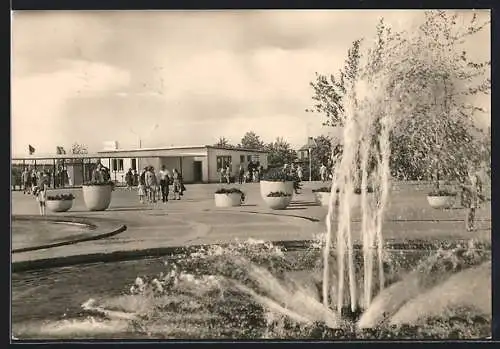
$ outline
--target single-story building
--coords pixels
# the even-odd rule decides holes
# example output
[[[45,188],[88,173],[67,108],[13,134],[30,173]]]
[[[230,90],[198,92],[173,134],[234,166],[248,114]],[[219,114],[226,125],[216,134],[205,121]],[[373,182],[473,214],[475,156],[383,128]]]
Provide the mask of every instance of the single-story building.
[[[203,145],[201,146],[179,146],[151,148],[121,149],[105,150],[97,152],[102,164],[110,168],[112,179],[122,182],[128,169],[136,169],[139,171],[146,166],[152,166],[158,171],[163,164],[171,171],[175,168],[180,171],[186,183],[210,183],[219,181],[219,170],[223,167],[231,166],[231,173],[236,176],[240,163],[246,169],[251,160],[254,164],[258,162],[266,170],[268,165],[267,158],[268,152],[264,151],[239,148],[221,147]]]
[[[65,168],[70,179],[70,185],[80,185],[90,178],[92,169],[98,160],[111,171],[111,179],[120,182],[124,182],[126,172],[130,169],[139,171],[146,166],[153,166],[157,172],[164,164],[171,172],[175,167],[182,175],[185,183],[211,183],[219,181],[219,170],[223,167],[231,166],[231,173],[235,176],[241,163],[246,170],[250,161],[260,164],[266,170],[268,165],[267,159],[268,153],[263,151],[239,148],[229,148],[204,145],[200,146],[187,146],[127,149],[107,149],[91,154],[34,154],[27,156],[12,158],[12,165],[21,169],[25,167],[46,169],[52,172],[61,166]]]

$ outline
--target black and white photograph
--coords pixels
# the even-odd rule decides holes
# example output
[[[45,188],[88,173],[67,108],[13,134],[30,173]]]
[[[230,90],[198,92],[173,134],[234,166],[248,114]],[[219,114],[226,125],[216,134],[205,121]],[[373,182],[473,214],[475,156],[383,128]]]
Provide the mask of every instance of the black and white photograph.
[[[146,340],[263,341],[492,340],[491,147],[491,10],[228,10],[131,10],[51,11],[20,10],[11,12],[11,328],[11,342],[33,341]]]

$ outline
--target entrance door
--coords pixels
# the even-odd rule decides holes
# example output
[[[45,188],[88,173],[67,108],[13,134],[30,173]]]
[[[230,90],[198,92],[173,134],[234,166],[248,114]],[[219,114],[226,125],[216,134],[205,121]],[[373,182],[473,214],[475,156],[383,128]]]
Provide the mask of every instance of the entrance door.
[[[194,181],[195,183],[199,183],[202,182],[202,161],[194,161],[193,164],[194,168],[193,171],[194,177]]]

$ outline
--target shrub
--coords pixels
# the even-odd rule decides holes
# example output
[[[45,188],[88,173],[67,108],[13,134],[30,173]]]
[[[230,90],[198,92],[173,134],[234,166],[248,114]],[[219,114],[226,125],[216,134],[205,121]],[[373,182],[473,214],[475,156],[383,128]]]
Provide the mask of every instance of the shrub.
[[[75,199],[75,196],[73,194],[69,193],[70,194],[58,194],[54,196],[49,196],[48,195],[47,200],[71,200]]]
[[[457,194],[457,193],[450,190],[441,189],[439,190],[434,190],[428,193],[428,196],[456,196]]]
[[[220,188],[215,191],[215,194],[228,194],[237,193],[241,195],[241,201],[245,201],[245,193],[238,188]]]
[[[281,192],[272,192],[267,195],[267,197],[288,197],[293,195],[288,193],[283,192],[279,191]]]

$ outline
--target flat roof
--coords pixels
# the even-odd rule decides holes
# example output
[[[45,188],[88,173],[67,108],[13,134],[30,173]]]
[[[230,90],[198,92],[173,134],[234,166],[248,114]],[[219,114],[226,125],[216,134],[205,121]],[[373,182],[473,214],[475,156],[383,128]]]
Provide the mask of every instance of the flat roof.
[[[20,156],[12,156],[12,161],[21,161],[48,160],[71,159],[89,159],[112,158],[120,158],[124,157],[124,153],[130,152],[128,153],[153,152],[167,150],[173,151],[178,150],[204,150],[209,148],[214,149],[218,149],[242,152],[259,153],[268,153],[268,151],[243,148],[229,147],[221,147],[210,145],[200,145],[196,146],[178,146],[162,147],[146,148],[124,149],[102,150],[95,153],[81,154],[36,154]],[[194,152],[191,154],[187,153],[179,154],[179,156],[203,156],[204,154]],[[131,158],[152,157],[157,156],[149,154],[150,155],[130,155]]]
[[[258,150],[245,148],[229,147],[222,147],[211,145],[197,145],[195,146],[176,146],[162,147],[140,148],[117,149],[103,150],[96,152],[99,154],[103,154],[123,152],[139,152],[156,151],[169,150],[202,149],[208,149],[206,148],[228,150],[249,152],[264,153],[268,153],[268,151],[262,150]]]

